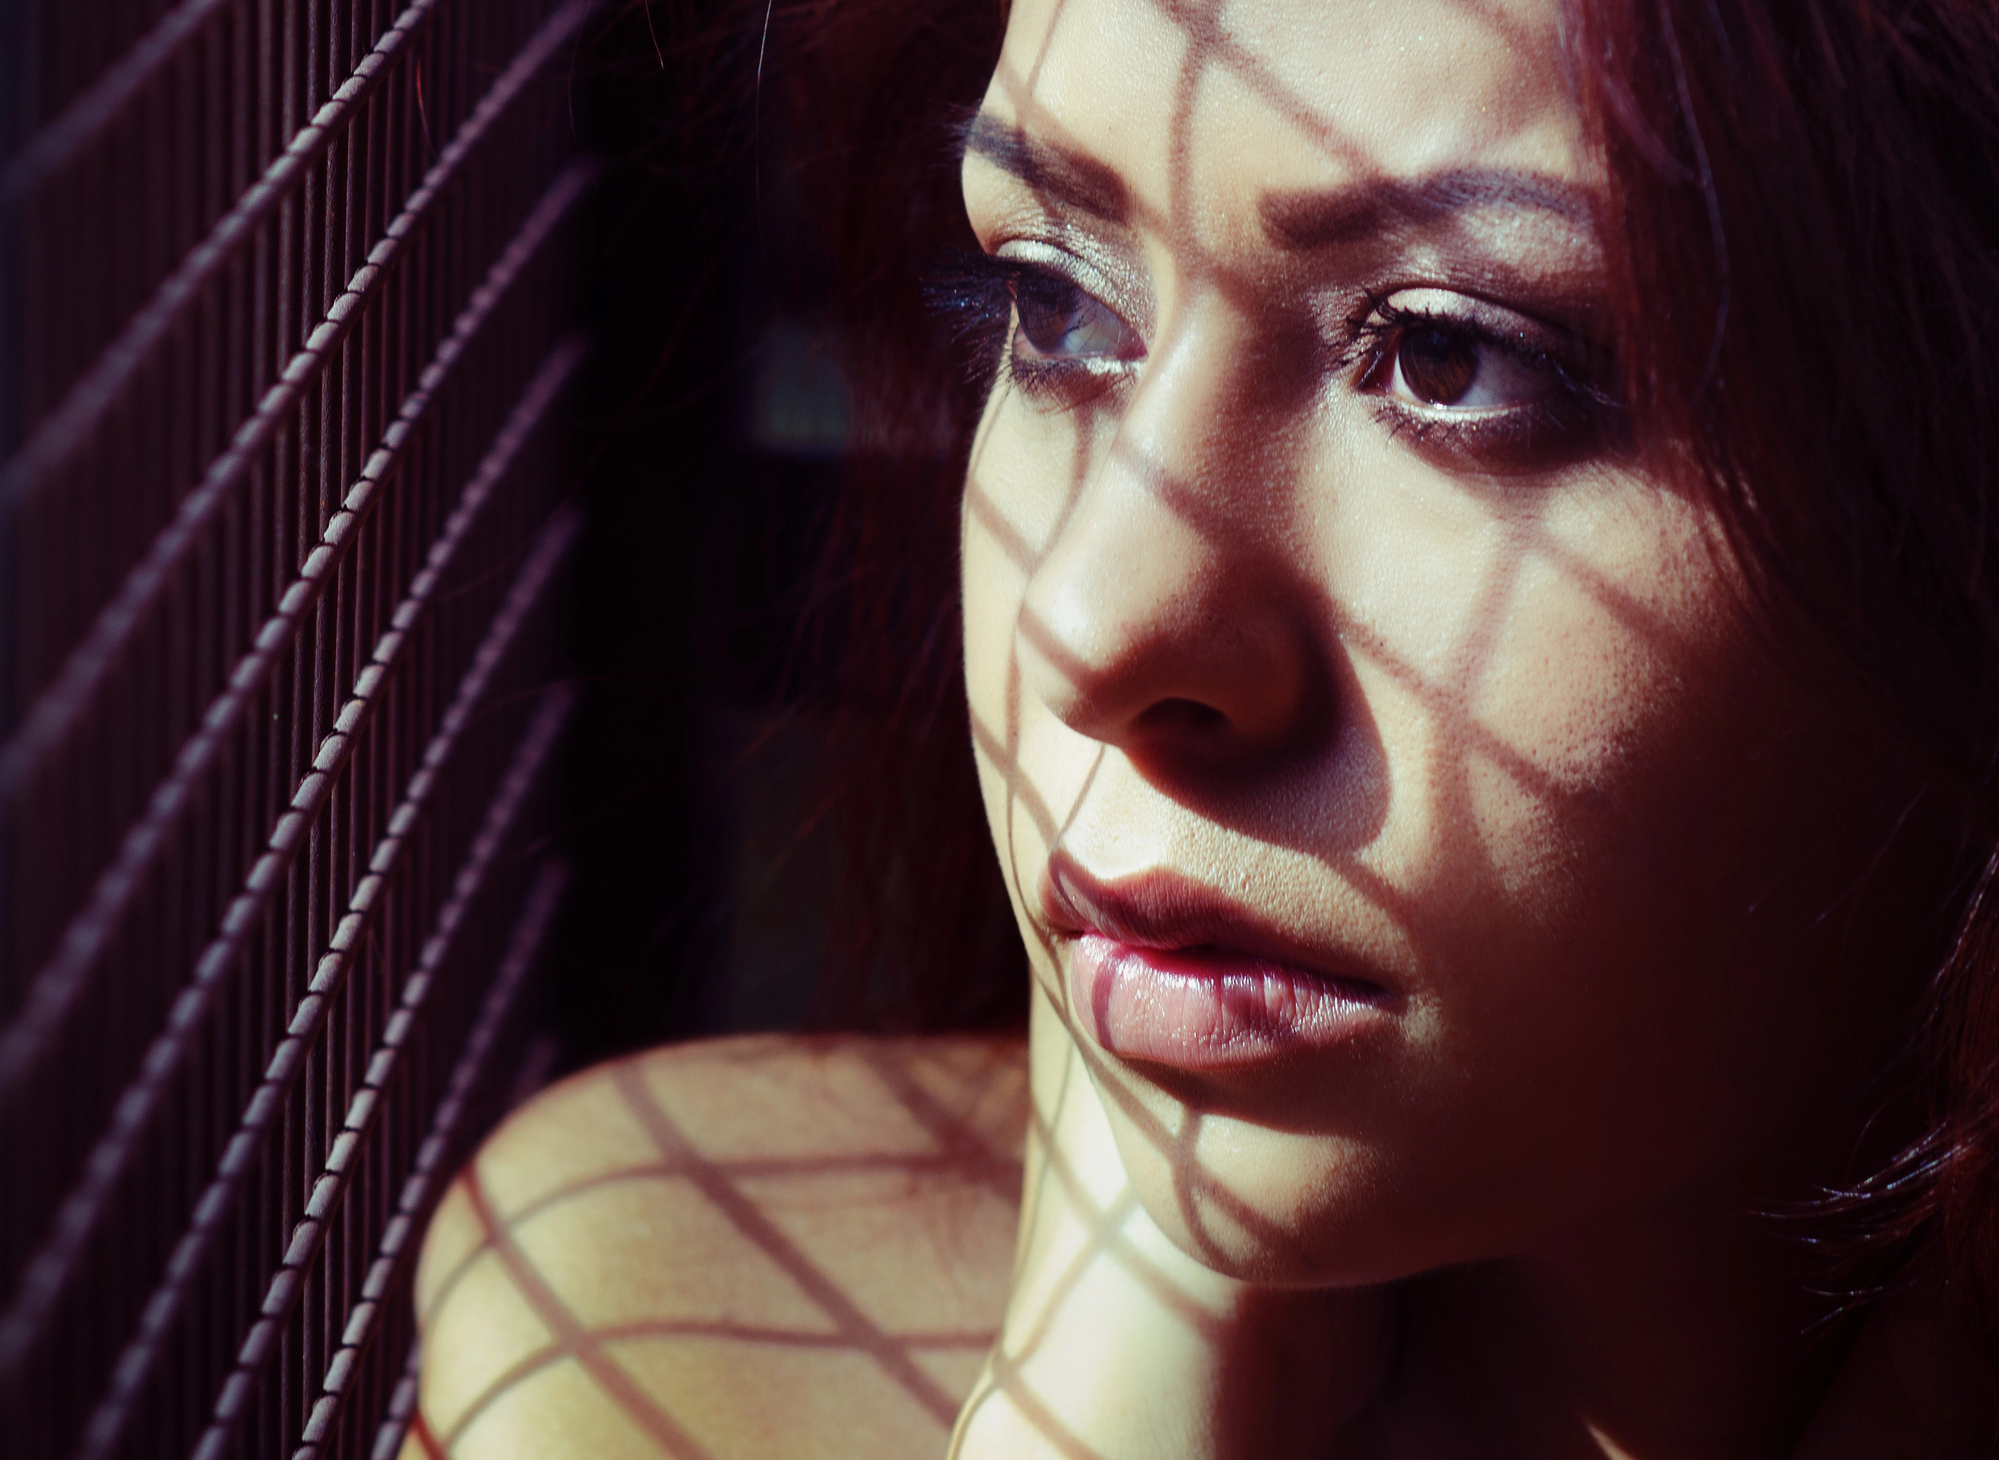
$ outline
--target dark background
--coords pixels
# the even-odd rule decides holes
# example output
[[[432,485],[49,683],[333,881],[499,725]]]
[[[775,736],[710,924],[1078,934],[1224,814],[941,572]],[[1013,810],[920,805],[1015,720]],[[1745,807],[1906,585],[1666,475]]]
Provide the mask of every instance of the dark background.
[[[569,654],[585,694],[571,741],[559,839],[577,874],[552,963],[549,1021],[564,1069],[675,1036],[797,1025],[812,1013],[835,874],[836,842],[824,817],[819,748],[829,670],[802,630],[822,537],[840,483],[849,411],[826,331],[832,267],[811,245],[799,214],[797,169],[806,162],[756,75],[787,65],[789,33],[781,15],[767,37],[748,11],[710,7],[616,11],[579,52],[572,94],[579,138],[612,165],[597,199],[586,306],[598,344],[593,377],[575,433],[576,488],[589,513],[569,625]]]

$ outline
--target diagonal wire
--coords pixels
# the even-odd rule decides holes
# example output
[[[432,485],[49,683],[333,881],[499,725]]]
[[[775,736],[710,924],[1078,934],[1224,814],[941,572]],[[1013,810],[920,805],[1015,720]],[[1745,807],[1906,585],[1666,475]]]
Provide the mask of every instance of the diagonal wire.
[[[254,460],[287,421],[298,401],[330,364],[337,347],[356,326],[461,165],[595,5],[596,0],[570,0],[543,27],[495,81],[313,331],[233,439],[209,467],[48,686],[24,715],[12,739],[0,751],[0,800],[8,797],[55,747],[64,742],[101,689],[135,633],[150,618],[178,568],[251,471]],[[30,489],[47,469],[37,454],[40,430],[25,452],[0,473],[0,506]],[[76,441],[84,439],[100,425],[101,409],[77,407]],[[44,429],[67,419],[68,404]],[[74,448],[58,442],[49,450]]]
[[[191,807],[195,784],[221,754],[227,740],[347,558],[438,394],[508,290],[592,179],[593,166],[585,161],[562,174],[469,300],[453,331],[440,346],[301,570],[231,673],[226,687],[205,712],[200,727],[179,750],[173,770],[155,791],[67,931],[53,958],[37,973],[15,1020],[0,1035],[0,1102],[14,1098],[52,1046],[55,1031],[69,1020],[128,904],[142,886],[145,873],[167,848],[172,830]],[[281,819],[273,833],[272,851],[288,859],[302,830]],[[326,782],[306,779],[285,816],[316,814],[317,804],[300,805],[297,798],[321,790]],[[265,903],[276,891],[255,869],[243,895]],[[197,964],[196,983],[202,982],[214,945]],[[499,438],[516,449],[524,437],[516,431]],[[229,920],[250,916],[232,905]],[[232,921],[225,920],[225,936],[233,942]],[[497,457],[481,470],[498,468]]]
[[[198,1460],[217,1460],[231,1451],[237,1426],[254,1405],[257,1390],[339,1210],[354,1183],[388,1091],[469,908],[481,891],[526,796],[539,780],[574,702],[573,691],[563,686],[550,691],[530,725],[418,961],[388,1022],[267,1291],[265,1301],[218,1396],[211,1424],[193,1451]],[[482,1009],[479,1023],[454,1069],[449,1129],[442,1106],[367,1272],[301,1436],[298,1455],[317,1456],[331,1437],[386,1310],[399,1296],[396,1284],[403,1261],[412,1250],[432,1185],[441,1174],[446,1141],[463,1122],[465,1099],[533,962],[561,891],[562,872],[552,865],[534,887]]]
[[[168,335],[188,301],[214,279],[257,228],[294,190],[295,180],[345,132],[366,99],[391,72],[395,60],[440,1],[414,0],[337,90],[157,290],[0,473],[0,504],[16,508],[29,501],[59,466],[97,434],[106,415]],[[194,0],[170,17],[126,59],[144,63],[127,84],[122,63],[99,84],[120,90],[142,86],[156,66],[172,60],[183,31],[175,22],[183,17],[189,32],[217,6],[209,0]],[[95,95],[96,87],[26,150],[0,182],[0,201],[10,201],[78,144],[59,128]],[[157,59],[142,54],[157,37],[170,43]]]
[[[197,962],[195,978],[177,1000],[134,1081],[119,1099],[111,1122],[85,1162],[83,1178],[65,1200],[48,1239],[29,1262],[17,1298],[0,1322],[0,1373],[23,1360],[67,1287],[75,1279],[90,1239],[105,1217],[164,1087],[184,1062],[197,1030],[211,1018],[223,979],[284,881],[284,875],[357,743],[412,635],[484,507],[580,358],[574,341],[551,354],[478,469],[406,595],[315,758],[313,771],[302,783],[210,945]]]
[[[411,1341],[400,1375],[392,1391],[369,1453],[369,1460],[398,1460],[407,1439],[414,1439],[424,1460],[441,1460],[443,1452],[431,1434],[419,1411],[421,1338]]]
[[[321,963],[295,1013],[289,1031],[271,1057],[264,1080],[252,1098],[212,1180],[115,1367],[112,1382],[89,1422],[80,1455],[86,1459],[111,1455],[189,1294],[189,1276],[200,1267],[277,1119],[343,981],[400,864],[402,847],[434,794],[459,737],[480,706],[490,682],[574,538],[578,523],[566,513],[552,522],[518,576],[398,805]],[[554,726],[536,731],[551,743],[567,701],[552,699],[535,720],[537,728],[553,718]],[[509,805],[497,798],[491,817]]]
[[[472,906],[506,843],[517,814],[542,775],[575,699],[571,688],[550,689],[527,730],[429,937],[350,1106],[267,1290],[265,1300],[217,1397],[213,1418],[193,1452],[195,1460],[221,1460],[231,1449],[237,1427],[252,1407],[264,1370],[278,1349],[284,1328],[303,1294],[308,1277],[359,1166],[402,1052]],[[361,1318],[345,1363],[337,1352],[329,1379],[336,1382],[353,1366],[352,1350],[365,1341],[414,1223],[405,1215],[397,1232],[397,1252],[370,1267],[376,1302]],[[107,1421],[105,1442],[85,1451],[82,1460],[116,1451],[117,1426]],[[336,1416],[343,1385],[330,1396],[326,1425]],[[402,843],[393,829],[383,849],[390,854]],[[265,1103],[274,1110],[285,1102],[282,1092]],[[301,1042],[296,1063],[301,1067],[309,1039]],[[322,1406],[316,1403],[308,1425],[321,1418]],[[329,990],[320,1009],[330,1008],[334,990]],[[404,825],[403,836],[416,819],[412,814]],[[393,866],[380,874],[385,886]]]
[[[183,0],[47,124],[22,148],[0,176],[0,205],[13,203],[74,162],[77,155],[123,114],[140,92],[183,57],[189,41],[230,0]],[[429,9],[434,0],[423,0],[396,22],[394,29],[408,29],[404,22],[412,12]],[[329,113],[324,107],[308,127],[320,126]]]
[[[460,1151],[469,1128],[474,1096],[487,1085],[500,1036],[533,970],[567,881],[560,863],[549,863],[540,871],[453,1070],[447,1088],[399,1194],[395,1213],[385,1228],[355,1305],[350,1309],[339,1348],[331,1360],[293,1460],[318,1460],[343,1417],[352,1389],[391,1305],[408,1300],[402,1286],[405,1260],[413,1252],[439,1185],[451,1175],[447,1162]],[[421,969],[406,986],[400,1011],[390,1019],[377,1060],[402,1048],[421,1013],[434,975]],[[389,1070],[378,1080],[372,1062],[367,1080],[377,1092],[386,1087]]]

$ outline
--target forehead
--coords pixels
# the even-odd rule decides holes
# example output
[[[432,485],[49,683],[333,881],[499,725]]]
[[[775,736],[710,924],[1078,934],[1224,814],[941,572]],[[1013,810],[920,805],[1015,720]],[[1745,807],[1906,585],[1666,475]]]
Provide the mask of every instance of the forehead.
[[[1112,169],[1138,225],[1218,244],[1243,230],[1272,195],[1340,188],[1374,179],[1415,179],[1471,167],[1587,182],[1587,160],[1577,110],[1560,66],[1558,0],[1095,0],[1015,0],[1003,51],[983,108],[988,117],[1018,126],[1030,137]]]

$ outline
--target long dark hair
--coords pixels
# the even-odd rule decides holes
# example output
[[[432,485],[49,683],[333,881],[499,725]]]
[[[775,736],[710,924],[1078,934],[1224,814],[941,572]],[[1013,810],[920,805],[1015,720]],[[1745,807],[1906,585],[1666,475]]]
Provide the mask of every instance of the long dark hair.
[[[1773,632],[1963,809],[1967,875],[1938,899],[1957,921],[1908,1070],[1929,1115],[1921,1139],[1831,1204],[1862,1219],[1867,1245],[1890,1262],[1934,1241],[1988,1314],[1999,1314],[1999,620],[1999,27],[1999,6],[1972,0],[1569,0],[1563,20],[1571,77],[1609,180],[1597,225],[1611,266],[1609,330],[1635,430],[1677,457],[1711,498]],[[982,390],[921,297],[925,262],[943,247],[972,245],[959,203],[955,138],[989,77],[1004,26],[1004,0],[813,0],[750,10],[783,44],[772,104],[797,107],[820,142],[807,181],[836,256],[862,435],[822,573],[820,631],[837,637],[845,670],[842,731],[830,751],[851,847],[847,965],[858,977],[903,976],[910,1025],[1017,1014],[1026,988],[977,803],[958,660],[957,501]]]
[[[1644,0],[1570,6],[1575,81],[1603,152],[1609,186],[1598,226],[1612,262],[1616,350],[1642,436],[1674,445],[1709,493],[1769,621],[1789,650],[1888,737],[1963,814],[1967,884],[1938,892],[1957,918],[1909,1064],[1929,1115],[1926,1132],[1891,1163],[1828,1203],[1874,1250],[1906,1253],[1934,1237],[1958,1278],[1999,1313],[1999,689],[1999,9],[1977,0]]]

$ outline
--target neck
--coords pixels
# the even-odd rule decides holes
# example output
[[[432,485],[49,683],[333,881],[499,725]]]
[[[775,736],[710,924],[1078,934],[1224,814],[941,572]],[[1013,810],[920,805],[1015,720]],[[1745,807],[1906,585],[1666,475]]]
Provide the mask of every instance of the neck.
[[[1568,1232],[1536,1254],[1433,1275],[1411,1285],[1405,1310],[1401,1369],[1384,1401],[1434,1435],[1409,1449],[1442,1453],[1454,1448],[1437,1426],[1478,1437],[1478,1453],[1587,1460],[1765,1460],[1791,1454],[1851,1340],[1850,1326],[1825,1323],[1826,1302],[1808,1295],[1797,1246],[1738,1209],[1727,1213],[1663,1212]]]

